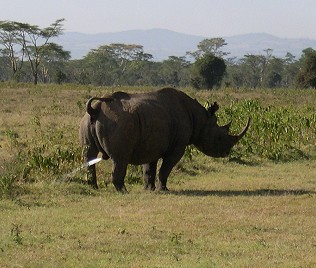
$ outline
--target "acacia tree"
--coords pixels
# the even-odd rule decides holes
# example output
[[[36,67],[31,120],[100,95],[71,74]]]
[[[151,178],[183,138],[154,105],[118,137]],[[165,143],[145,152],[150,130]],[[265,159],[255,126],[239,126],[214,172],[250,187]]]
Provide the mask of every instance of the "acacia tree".
[[[63,65],[62,64],[70,59],[70,53],[69,51],[65,51],[62,47],[54,43],[48,43],[48,45],[44,48],[43,53],[43,55],[41,67],[41,71],[42,79],[44,83],[47,83],[49,78],[49,66],[53,68],[59,77],[56,81],[61,84],[62,80],[65,80],[65,75],[61,70],[60,65]],[[54,66],[57,65],[58,63],[58,66]]]
[[[254,55],[250,54],[246,55],[245,55],[243,59],[241,60],[241,64],[242,72],[246,74],[245,79],[245,85],[250,87],[253,88],[259,87],[261,85],[262,79],[263,71],[265,67],[265,57],[262,55]]]
[[[6,21],[0,21],[0,43],[4,48],[0,49],[1,54],[9,59],[10,65],[12,71],[12,75],[14,78],[18,71],[22,68],[24,55],[24,49],[19,50],[21,51],[16,51],[15,48],[16,44],[19,43],[18,37],[16,33],[18,32],[19,27],[16,22]]]
[[[49,48],[52,49],[57,48],[50,42],[51,38],[59,36],[63,32],[62,23],[65,19],[58,19],[48,27],[41,29],[39,26],[30,24],[12,21],[1,21],[0,24],[1,36],[0,34],[1,42],[5,48],[6,53],[10,59],[11,64],[14,74],[18,70],[17,65],[18,54],[20,54],[19,60],[21,69],[25,57],[29,61],[34,84],[38,84],[39,67]],[[18,51],[15,50],[16,46],[20,47]]]
[[[227,44],[223,38],[211,38],[209,39],[205,39],[200,42],[199,43],[197,46],[198,49],[196,51],[192,52],[187,52],[187,55],[191,56],[197,60],[198,58],[202,57],[207,54],[213,54],[214,56],[222,58],[223,57],[229,54],[228,52],[224,52],[222,51],[222,47],[227,45]]]
[[[143,52],[143,46],[134,44],[128,44],[114,43],[116,44],[103,45],[96,49],[92,49],[85,58],[84,60],[87,67],[92,74],[93,82],[100,84],[105,84],[109,85],[126,83],[125,76],[130,68],[135,68],[135,64],[139,65],[140,62],[144,62],[149,61],[152,57],[152,55]]]
[[[135,61],[133,62],[147,61],[152,58],[152,55],[143,52],[143,47],[142,45],[132,44],[127,44],[116,43],[105,46],[101,47],[101,48],[106,50],[112,57],[117,63],[118,67],[118,79],[117,83],[122,83],[123,81],[122,82],[123,77],[127,70],[130,66],[131,62]]]

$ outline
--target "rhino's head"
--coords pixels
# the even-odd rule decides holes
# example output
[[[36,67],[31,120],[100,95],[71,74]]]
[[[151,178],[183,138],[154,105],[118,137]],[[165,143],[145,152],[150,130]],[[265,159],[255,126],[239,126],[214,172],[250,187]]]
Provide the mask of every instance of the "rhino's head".
[[[249,118],[246,126],[242,132],[238,135],[230,135],[229,130],[231,123],[220,127],[217,123],[217,119],[215,113],[218,109],[218,105],[215,103],[208,109],[209,117],[209,121],[204,128],[200,136],[199,141],[196,147],[205,154],[212,157],[223,157],[227,156],[230,152],[233,146],[245,135],[249,127],[250,123],[250,118]]]

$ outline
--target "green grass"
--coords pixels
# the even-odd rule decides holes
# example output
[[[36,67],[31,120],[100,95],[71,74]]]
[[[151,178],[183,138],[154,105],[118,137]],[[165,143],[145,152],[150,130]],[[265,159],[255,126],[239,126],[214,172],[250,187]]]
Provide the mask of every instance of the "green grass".
[[[82,183],[82,172],[72,174],[70,183],[66,176],[81,165],[80,148],[78,141],[78,127],[88,97],[118,90],[144,91],[148,88],[97,88],[72,85],[58,86],[54,85],[2,84],[0,88],[0,204],[0,267],[316,267],[316,236],[315,232],[316,212],[315,110],[316,91],[274,90],[246,90],[196,91],[185,89],[187,93],[202,103],[218,101],[221,106],[219,121],[222,125],[233,118],[232,132],[240,131],[249,114],[252,119],[251,128],[240,144],[236,147],[229,158],[216,160],[202,155],[190,147],[182,160],[173,171],[168,182],[171,192],[165,193],[142,191],[139,169],[129,168],[127,179],[129,194],[117,194],[111,184],[106,185],[102,180],[110,178],[111,161],[102,161],[97,166],[101,188],[97,191]]]

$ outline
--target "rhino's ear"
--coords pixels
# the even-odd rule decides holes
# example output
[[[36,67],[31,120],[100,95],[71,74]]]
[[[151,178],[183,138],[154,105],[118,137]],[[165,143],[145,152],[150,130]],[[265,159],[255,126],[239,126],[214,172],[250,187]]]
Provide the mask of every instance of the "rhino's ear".
[[[208,108],[208,112],[210,116],[214,116],[216,111],[219,109],[219,104],[218,106],[217,102],[215,102]]]

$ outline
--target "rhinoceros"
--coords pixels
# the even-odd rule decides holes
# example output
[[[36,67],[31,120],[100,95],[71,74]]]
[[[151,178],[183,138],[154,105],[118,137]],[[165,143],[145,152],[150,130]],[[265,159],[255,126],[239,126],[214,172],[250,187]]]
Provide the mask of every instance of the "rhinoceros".
[[[86,105],[86,113],[80,122],[79,136],[81,145],[85,148],[83,155],[85,162],[94,159],[101,152],[103,159],[109,159],[113,160],[112,181],[117,191],[126,191],[124,180],[128,164],[143,165],[144,189],[155,190],[156,173],[158,160],[162,159],[158,180],[158,190],[167,190],[167,179],[173,167],[179,162],[185,151],[186,146],[192,145],[205,154],[212,157],[224,157],[228,155],[231,149],[247,132],[250,122],[250,117],[246,126],[240,135],[229,135],[229,125],[219,126],[215,113],[219,108],[216,102],[207,109],[202,106],[197,100],[193,99],[183,92],[173,88],[164,88],[157,91],[146,93],[130,94],[122,92],[116,92],[111,95],[89,99]],[[93,165],[87,168],[88,183],[97,188],[97,183],[95,166]]]

